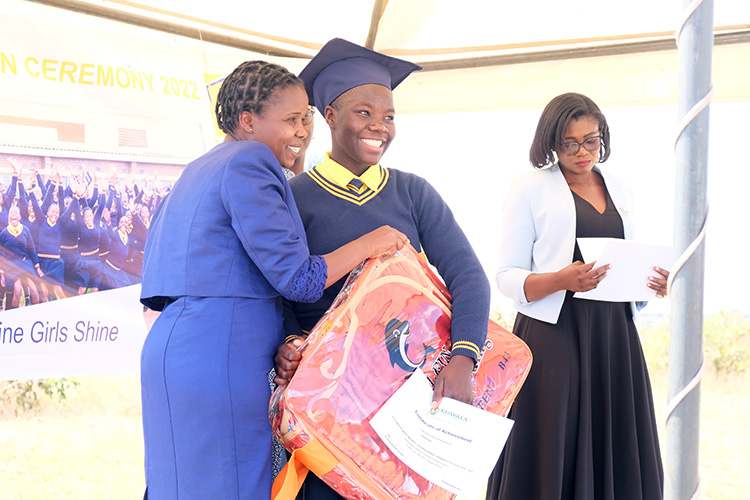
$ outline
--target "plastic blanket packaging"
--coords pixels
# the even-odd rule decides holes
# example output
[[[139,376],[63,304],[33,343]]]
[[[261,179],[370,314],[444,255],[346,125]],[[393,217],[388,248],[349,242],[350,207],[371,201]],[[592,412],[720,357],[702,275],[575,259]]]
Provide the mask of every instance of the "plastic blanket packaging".
[[[278,500],[293,499],[308,468],[345,498],[362,500],[411,499],[454,499],[455,495],[418,475],[394,455],[370,426],[370,419],[415,369],[421,369],[431,382],[450,359],[450,297],[444,285],[412,247],[408,245],[396,254],[367,260],[354,271],[330,308],[317,324],[301,348],[303,356],[298,369],[288,385],[277,389],[272,396],[269,413],[275,437],[294,455],[274,485],[274,497]],[[522,340],[490,320],[487,338],[474,374],[474,405],[502,416],[507,414],[531,366],[531,352]]]

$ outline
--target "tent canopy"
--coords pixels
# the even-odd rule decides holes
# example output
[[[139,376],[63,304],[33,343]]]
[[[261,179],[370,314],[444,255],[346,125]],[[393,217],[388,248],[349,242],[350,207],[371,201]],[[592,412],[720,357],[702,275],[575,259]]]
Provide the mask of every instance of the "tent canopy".
[[[648,0],[612,1],[596,4],[583,0],[554,1],[536,0],[517,2],[490,0],[377,0],[352,2],[344,0],[288,0],[282,3],[253,1],[247,2],[186,2],[179,0],[156,0],[148,2],[121,0],[96,1],[76,0],[35,0],[44,4],[233,46],[247,50],[282,57],[310,57],[330,38],[338,36],[383,52],[408,58],[423,65],[427,70],[464,68],[513,61],[519,62],[540,52],[558,51],[545,57],[569,57],[575,50],[619,46],[619,51],[655,50],[674,47],[673,35],[680,13],[678,2],[653,2]],[[719,44],[750,40],[750,6],[745,2],[718,2],[714,16]]]
[[[592,2],[585,0],[531,0],[524,2],[488,0],[388,0],[361,1],[335,0],[305,0],[232,2],[224,0],[209,2],[186,2],[179,0],[130,1],[32,0],[43,4],[274,57],[308,59],[330,38],[341,37],[388,54],[408,59],[421,64],[425,70],[409,79],[399,97],[399,113],[425,113],[538,107],[548,100],[544,82],[550,75],[569,81],[570,87],[596,95],[608,88],[602,104],[644,104],[676,102],[677,61],[674,32],[681,20],[680,2],[654,2],[650,0]],[[714,15],[717,49],[714,80],[718,82],[716,100],[750,100],[749,69],[731,64],[748,51],[750,40],[750,2],[717,2]],[[57,16],[60,9],[46,9],[40,16]],[[597,73],[590,75],[591,59],[596,57]],[[533,81],[533,95],[523,92]]]

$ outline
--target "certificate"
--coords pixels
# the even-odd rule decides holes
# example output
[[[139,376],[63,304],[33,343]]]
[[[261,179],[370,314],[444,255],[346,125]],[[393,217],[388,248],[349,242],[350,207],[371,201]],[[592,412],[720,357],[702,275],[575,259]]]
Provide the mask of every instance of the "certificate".
[[[447,490],[460,495],[476,495],[486,487],[487,480],[499,457],[513,424],[512,420],[448,398],[443,398],[438,409],[431,412],[432,387],[422,371],[417,369],[409,378],[386,402],[371,420],[371,426],[392,452],[409,467],[425,478]]]
[[[577,292],[573,297],[594,300],[618,302],[641,301],[647,301],[655,297],[656,291],[647,286],[649,276],[655,275],[654,266],[669,270],[673,263],[672,248],[667,246],[639,243],[634,241],[615,238],[578,238],[578,244],[585,262],[591,262],[596,261],[595,268],[608,264],[612,266],[607,275],[598,285],[595,289],[585,292]]]

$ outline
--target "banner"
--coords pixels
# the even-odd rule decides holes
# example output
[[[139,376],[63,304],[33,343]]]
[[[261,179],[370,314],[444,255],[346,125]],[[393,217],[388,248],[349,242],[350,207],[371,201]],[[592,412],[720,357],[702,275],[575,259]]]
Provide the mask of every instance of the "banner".
[[[126,157],[131,161],[159,162],[183,165],[204,153],[222,139],[213,124],[213,106],[210,94],[211,84],[220,80],[243,60],[259,58],[254,54],[106,20],[23,2],[17,5],[16,13],[0,15],[0,148],[16,148],[12,152],[23,155],[30,148],[60,155],[114,159]]]
[[[184,165],[208,151],[223,138],[214,124],[213,100],[223,78],[242,62],[264,56],[29,2],[13,1],[3,5],[0,17],[0,247],[0,271],[6,274],[0,290],[0,379],[22,379],[137,372],[146,327],[138,295],[140,276],[139,262],[150,217]],[[84,217],[89,206],[102,233],[100,247],[83,248],[74,228],[64,228],[60,248],[50,247],[49,228],[43,224],[51,204],[59,205],[57,228]],[[123,263],[106,254],[107,247],[119,245],[116,231],[123,217],[127,218],[126,257]],[[128,273],[122,289],[98,291],[113,287],[93,279],[102,270]],[[54,256],[65,265],[64,277],[45,267],[43,279],[34,268],[38,258]],[[76,184],[87,190],[75,215],[69,216],[62,198],[69,199]],[[20,225],[10,224],[11,206],[20,208]],[[53,179],[67,190],[60,196],[49,186]],[[101,270],[88,270],[98,249]],[[90,272],[86,283],[74,280],[82,272]],[[53,204],[45,200],[45,192],[55,196]],[[100,199],[93,197],[98,180]],[[115,190],[117,202],[108,196]],[[43,227],[49,236],[39,236]]]
[[[83,295],[17,309],[8,310],[0,313],[0,380],[51,378],[76,376],[138,373],[140,368],[140,354],[146,331],[143,308],[139,301],[140,284],[127,287]]]

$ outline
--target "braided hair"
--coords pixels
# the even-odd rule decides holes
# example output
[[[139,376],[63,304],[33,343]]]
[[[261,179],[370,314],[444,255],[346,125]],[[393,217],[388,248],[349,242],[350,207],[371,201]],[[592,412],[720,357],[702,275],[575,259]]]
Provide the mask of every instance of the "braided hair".
[[[263,112],[264,107],[274,90],[296,85],[304,88],[304,84],[299,78],[282,66],[264,61],[257,60],[243,62],[228,75],[223,82],[218,94],[215,110],[217,124],[222,131],[231,135],[237,128],[239,117],[244,111],[259,115]]]

